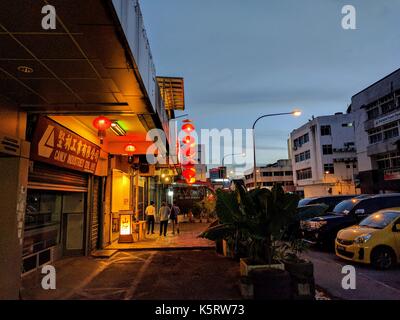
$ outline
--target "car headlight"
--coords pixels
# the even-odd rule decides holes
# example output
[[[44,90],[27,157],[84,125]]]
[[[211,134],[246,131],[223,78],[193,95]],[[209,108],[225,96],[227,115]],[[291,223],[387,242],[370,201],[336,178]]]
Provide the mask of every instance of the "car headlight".
[[[366,243],[372,236],[371,234],[364,234],[366,235],[362,235],[355,238],[354,242],[358,244]]]

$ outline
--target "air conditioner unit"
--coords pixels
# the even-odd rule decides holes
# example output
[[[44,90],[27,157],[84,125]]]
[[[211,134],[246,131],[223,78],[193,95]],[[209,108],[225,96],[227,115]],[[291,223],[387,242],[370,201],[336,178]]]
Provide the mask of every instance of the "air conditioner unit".
[[[21,140],[4,134],[0,133],[0,153],[15,156],[20,156],[21,152]]]

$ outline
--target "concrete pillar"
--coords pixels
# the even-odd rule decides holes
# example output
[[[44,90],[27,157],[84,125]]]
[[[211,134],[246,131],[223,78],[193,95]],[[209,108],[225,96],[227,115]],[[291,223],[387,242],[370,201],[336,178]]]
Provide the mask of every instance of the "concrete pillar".
[[[0,191],[0,205],[1,206],[0,219],[0,299],[18,299],[21,282],[22,247],[27,188],[29,165],[29,143],[23,142],[22,147],[23,157],[0,156],[0,172],[1,176]]]

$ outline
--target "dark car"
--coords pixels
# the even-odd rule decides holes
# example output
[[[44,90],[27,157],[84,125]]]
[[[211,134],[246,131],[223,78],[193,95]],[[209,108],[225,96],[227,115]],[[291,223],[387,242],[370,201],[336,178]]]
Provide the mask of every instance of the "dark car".
[[[350,199],[357,196],[355,195],[332,195],[334,196],[329,196],[313,197],[305,198],[299,201],[298,206],[298,207],[302,207],[306,205],[316,204],[320,204],[322,203],[328,205],[328,211],[332,211],[335,206],[342,201],[348,199]]]
[[[328,205],[321,203],[323,204],[313,204],[302,206],[297,208],[295,217],[294,222],[289,225],[287,230],[287,234],[285,236],[286,239],[290,239],[292,237],[297,238],[301,237],[300,229],[300,225],[301,221],[310,219],[315,217],[322,216],[328,211]]]
[[[309,241],[329,248],[334,245],[334,242],[337,234],[340,230],[358,223],[367,216],[379,210],[389,208],[400,206],[400,193],[394,194],[364,195],[345,200],[336,205],[332,212],[328,214],[310,219],[302,222],[300,227],[304,238]]]

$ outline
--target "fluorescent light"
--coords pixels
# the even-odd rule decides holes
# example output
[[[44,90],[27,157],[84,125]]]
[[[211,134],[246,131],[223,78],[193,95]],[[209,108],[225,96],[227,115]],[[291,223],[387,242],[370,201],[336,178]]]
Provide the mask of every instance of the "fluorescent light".
[[[126,135],[126,131],[119,125],[117,121],[113,121],[110,128],[113,132],[115,134],[118,136],[124,136]]]

